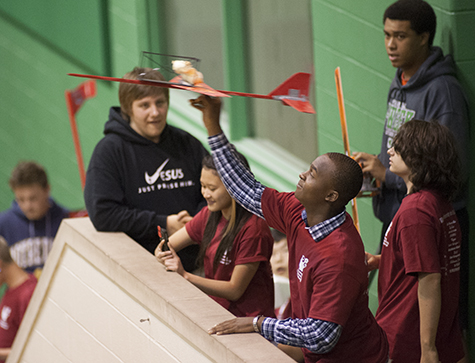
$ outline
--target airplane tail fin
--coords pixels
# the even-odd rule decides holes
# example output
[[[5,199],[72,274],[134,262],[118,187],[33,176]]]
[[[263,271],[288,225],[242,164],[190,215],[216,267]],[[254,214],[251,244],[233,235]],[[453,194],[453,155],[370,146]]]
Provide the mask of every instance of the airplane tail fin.
[[[298,111],[302,112],[315,114],[315,111],[308,99],[311,74],[302,72],[294,74],[286,80],[271,92],[269,94],[273,99],[277,99],[283,102],[284,104],[292,107]]]

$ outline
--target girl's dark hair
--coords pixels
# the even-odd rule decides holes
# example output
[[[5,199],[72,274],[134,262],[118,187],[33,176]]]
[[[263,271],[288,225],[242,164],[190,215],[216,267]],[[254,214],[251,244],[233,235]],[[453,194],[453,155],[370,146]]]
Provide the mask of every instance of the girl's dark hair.
[[[414,193],[419,191],[424,188],[435,189],[449,199],[452,199],[460,185],[460,164],[454,138],[452,134],[448,128],[434,121],[411,120],[403,125],[395,137],[393,145],[394,151],[401,155],[404,162],[411,171],[409,178],[413,185],[410,193]]]
[[[232,207],[231,216],[220,237],[220,242],[215,255],[213,263],[213,270],[216,271],[220,261],[227,254],[231,253],[233,243],[235,238],[252,214],[232,199]],[[216,233],[219,222],[222,216],[221,210],[216,212],[210,212],[210,213],[204,232],[197,260],[198,268],[203,266],[206,251]],[[202,163],[202,167],[217,172],[213,159],[211,155],[204,156]],[[246,159],[242,154],[235,152],[235,154],[242,163],[249,169],[249,165]],[[232,258],[232,256],[227,255],[228,258]]]

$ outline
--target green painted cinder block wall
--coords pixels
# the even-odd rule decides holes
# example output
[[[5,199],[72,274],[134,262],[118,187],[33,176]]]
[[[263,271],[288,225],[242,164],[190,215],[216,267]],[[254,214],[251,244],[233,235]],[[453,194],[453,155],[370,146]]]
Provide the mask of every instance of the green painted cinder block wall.
[[[96,72],[103,75],[110,69],[110,75],[123,74],[131,69],[131,64],[139,64],[141,51],[148,38],[143,35],[146,31],[143,26],[146,13],[143,1],[113,0],[107,1],[107,21],[110,32],[110,41],[103,50],[102,57],[88,57],[89,48],[84,44],[92,44],[103,38],[103,32],[89,34],[88,29],[95,29],[106,20],[100,19],[103,0],[89,0],[85,3],[90,7],[76,9],[87,13],[71,16],[68,2],[55,2],[54,11],[36,13],[43,23],[54,22],[57,18],[69,13],[69,25],[65,24],[61,31],[70,35],[70,44],[54,43],[54,39],[46,39],[39,29],[31,28],[28,23],[28,16],[36,14],[17,15],[6,3],[0,4],[0,64],[3,71],[0,76],[0,139],[2,143],[2,156],[0,160],[0,211],[9,208],[13,196],[7,183],[11,170],[19,160],[37,160],[45,166],[49,175],[53,197],[68,208],[79,209],[84,207],[84,203],[64,95],[64,90],[76,88],[84,79],[69,77],[66,73],[81,73]],[[86,166],[95,145],[101,137],[104,124],[107,119],[109,107],[117,104],[117,85],[107,82],[97,82],[98,97],[87,101],[86,105],[77,113],[77,122]],[[75,54],[80,49],[84,57]],[[88,11],[96,11],[87,17]],[[79,37],[82,42],[74,42]]]

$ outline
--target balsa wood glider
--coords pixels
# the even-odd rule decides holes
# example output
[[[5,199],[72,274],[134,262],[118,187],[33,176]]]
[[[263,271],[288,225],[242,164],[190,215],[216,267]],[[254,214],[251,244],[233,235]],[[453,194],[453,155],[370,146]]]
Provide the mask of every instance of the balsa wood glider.
[[[216,90],[204,83],[197,83],[193,85],[184,82],[181,76],[177,76],[169,81],[161,81],[146,79],[129,79],[92,75],[88,75],[72,73],[68,73],[69,76],[80,77],[100,80],[129,83],[175,89],[187,90],[214,97],[223,97],[238,96],[265,99],[279,100],[285,105],[290,106],[300,112],[315,114],[315,110],[309,101],[309,92],[310,80],[311,74],[301,72],[294,74],[267,95],[263,95],[250,93],[230,91]]]

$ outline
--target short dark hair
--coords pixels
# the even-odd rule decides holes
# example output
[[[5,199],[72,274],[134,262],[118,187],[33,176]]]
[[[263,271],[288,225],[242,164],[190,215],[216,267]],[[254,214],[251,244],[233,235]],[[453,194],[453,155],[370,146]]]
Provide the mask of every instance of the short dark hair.
[[[333,186],[339,194],[340,201],[344,206],[352,199],[356,197],[361,189],[363,181],[363,173],[359,164],[349,156],[339,153],[333,153],[335,152],[326,154],[335,165],[333,179]]]
[[[21,161],[16,165],[11,174],[9,181],[9,185],[12,190],[18,187],[30,186],[36,184],[45,189],[48,187],[48,180],[46,172],[43,166],[33,161]]]
[[[121,108],[121,112],[123,117],[128,120],[130,119],[132,104],[134,101],[150,96],[156,96],[164,94],[168,104],[169,102],[169,89],[167,88],[143,85],[128,83],[120,83],[119,88],[119,100]],[[130,72],[126,73],[123,77],[125,79],[139,79],[140,76],[146,79],[161,81],[166,81],[163,75],[157,70],[146,67],[136,67]]]
[[[416,192],[424,188],[435,189],[449,199],[452,199],[459,187],[460,179],[460,163],[453,135],[448,128],[434,121],[411,120],[402,125],[394,140],[393,146],[395,151],[399,154],[411,172],[409,179],[413,185],[411,192]]]
[[[422,0],[399,0],[388,7],[385,12],[383,18],[383,25],[387,18],[394,20],[405,20],[410,21],[411,27],[417,34],[421,34],[425,32],[429,33],[428,45],[432,46],[437,24],[436,15],[432,7],[426,2]]]

